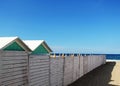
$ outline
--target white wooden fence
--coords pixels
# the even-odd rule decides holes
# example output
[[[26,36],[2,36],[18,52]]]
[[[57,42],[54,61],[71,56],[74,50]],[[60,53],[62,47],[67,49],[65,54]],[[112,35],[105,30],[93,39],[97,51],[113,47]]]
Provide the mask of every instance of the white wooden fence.
[[[52,79],[50,79],[51,85],[52,86],[66,86],[72,83],[81,77],[94,69],[99,66],[103,64],[105,64],[105,62],[106,60],[104,55],[96,55],[80,56],[81,55],[76,56],[70,55],[72,56],[64,56],[64,58],[61,56],[56,56],[58,57],[51,56],[50,60],[51,59],[52,60],[50,64],[51,68],[50,66],[51,75],[50,73]],[[63,76],[64,77],[59,79],[61,80],[57,80],[59,76],[61,76],[62,77],[63,74]],[[59,60],[62,59],[62,63],[60,64],[59,65]],[[59,75],[58,76],[59,72],[61,72],[61,75]],[[61,66],[62,67],[61,69],[59,67]],[[60,71],[58,71],[59,69],[60,69]],[[63,83],[61,84],[58,83]]]
[[[81,77],[85,74],[91,71],[97,67],[103,64],[105,64],[105,60],[106,60],[104,55],[96,55],[80,56],[82,55],[74,56],[73,55],[67,56],[58,56],[40,55],[29,55],[25,52],[19,51],[0,51],[0,86],[66,86],[70,84],[75,81]]]
[[[63,69],[64,65],[63,67],[64,61],[64,60],[61,56],[59,57],[54,57],[50,58],[50,86],[62,86],[63,84]]]
[[[74,58],[73,56],[68,57],[70,56],[67,56],[64,58],[65,60],[64,64],[65,62],[64,67],[64,81],[63,85],[65,86],[69,84],[73,81],[73,75],[72,77],[74,70],[73,72],[74,60],[73,62]]]

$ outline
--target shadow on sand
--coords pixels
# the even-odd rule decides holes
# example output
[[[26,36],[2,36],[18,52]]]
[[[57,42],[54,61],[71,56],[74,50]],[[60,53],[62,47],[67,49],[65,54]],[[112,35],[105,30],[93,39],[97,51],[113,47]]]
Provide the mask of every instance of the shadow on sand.
[[[111,74],[114,67],[116,63],[117,62],[107,62],[107,63],[95,69],[87,74],[76,81],[70,85],[68,86],[119,86],[117,85],[110,85],[109,83],[111,80]]]

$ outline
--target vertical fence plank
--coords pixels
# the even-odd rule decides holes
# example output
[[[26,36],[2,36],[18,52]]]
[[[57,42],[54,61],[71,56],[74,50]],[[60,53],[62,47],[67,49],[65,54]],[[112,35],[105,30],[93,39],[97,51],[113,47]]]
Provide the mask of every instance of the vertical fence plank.
[[[73,74],[73,81],[76,81],[79,77],[79,56],[74,56],[74,62],[73,67],[74,65]]]
[[[88,71],[88,56],[83,56],[83,71],[84,73],[82,74],[86,74]]]

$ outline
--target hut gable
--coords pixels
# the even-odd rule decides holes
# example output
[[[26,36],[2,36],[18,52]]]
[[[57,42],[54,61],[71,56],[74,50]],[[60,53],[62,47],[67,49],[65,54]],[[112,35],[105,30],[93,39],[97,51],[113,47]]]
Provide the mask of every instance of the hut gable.
[[[14,51],[24,51],[31,52],[31,50],[23,43],[25,42],[23,42],[17,37],[0,37],[0,50]]]
[[[42,44],[36,48],[32,53],[33,54],[45,54],[49,53],[43,45]]]
[[[3,50],[7,50],[20,51],[26,51],[16,42],[11,43],[10,45],[3,49]]]
[[[32,50],[32,54],[46,54],[52,52],[52,51],[48,46],[44,40],[24,40],[23,42]]]

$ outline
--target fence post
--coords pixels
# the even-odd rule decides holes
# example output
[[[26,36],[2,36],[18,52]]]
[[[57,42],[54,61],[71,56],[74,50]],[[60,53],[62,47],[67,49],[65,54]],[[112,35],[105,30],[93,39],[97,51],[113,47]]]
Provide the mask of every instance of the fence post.
[[[0,49],[0,78],[2,76],[2,51]],[[0,85],[2,85],[2,80],[0,79]]]
[[[30,86],[30,71],[29,73],[30,68],[29,65],[30,67],[29,62],[30,54],[28,54],[27,63],[27,70],[28,82],[28,86]]]
[[[56,58],[56,55],[55,52],[53,58]]]
[[[63,75],[62,82],[63,80],[62,86],[64,86],[64,78],[65,66],[65,59],[64,54],[62,54],[63,62]]]
[[[80,77],[80,54],[78,54],[79,60],[79,79]]]
[[[50,68],[51,64],[51,55],[49,53],[49,86],[51,86],[51,71],[50,73],[51,70],[51,66]]]
[[[71,55],[72,61],[72,83],[74,79],[73,80],[74,76],[74,54]]]

